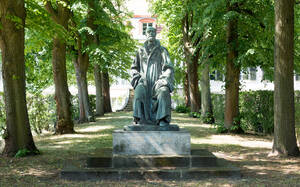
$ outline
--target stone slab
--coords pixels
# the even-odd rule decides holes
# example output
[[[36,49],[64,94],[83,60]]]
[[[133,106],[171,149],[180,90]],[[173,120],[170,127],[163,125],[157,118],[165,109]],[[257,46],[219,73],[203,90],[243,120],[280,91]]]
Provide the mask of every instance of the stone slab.
[[[113,155],[190,155],[190,149],[191,145],[190,140],[190,133],[184,130],[176,131],[132,131],[116,130],[112,133],[113,137]]]
[[[98,149],[99,154],[94,155],[87,158],[86,162],[86,166],[89,168],[105,167],[118,168],[128,168],[151,167],[217,167],[217,157],[208,151],[204,149],[191,150],[192,155],[177,155],[173,156],[161,155],[153,155],[149,156],[139,155],[133,156],[135,155],[122,155],[112,156],[112,154],[105,154],[106,150]]]
[[[162,126],[154,125],[148,125],[141,124],[137,125],[129,125],[124,127],[124,130],[127,131],[179,131],[180,129],[178,125],[174,125],[172,124],[167,126],[163,126],[162,128]]]
[[[122,168],[124,169],[104,168],[90,169],[88,168],[76,170],[65,170],[61,171],[60,177],[63,179],[80,181],[85,180],[150,180],[148,179],[155,180],[187,180],[196,179],[226,177],[237,178],[241,178],[240,169],[233,167],[223,166],[225,167],[214,167],[192,168],[146,168],[132,169]]]
[[[113,156],[111,153],[111,149],[99,149],[93,156],[87,159],[87,168],[82,164],[75,164],[69,161],[60,174],[61,178],[69,180],[75,180],[79,181],[86,180],[131,180],[129,179],[138,180],[158,179],[167,180],[183,180],[224,177],[237,178],[241,177],[240,169],[234,166],[233,162],[228,161],[224,159],[218,158],[208,151],[204,149],[191,150],[192,155],[178,156],[167,156],[163,155],[145,156]],[[139,165],[138,160],[141,161],[141,159],[146,159],[141,162],[155,161],[153,165],[145,165],[142,167],[134,167]],[[112,157],[119,159],[117,163],[112,163],[116,161]],[[189,159],[189,163],[186,163],[187,159]],[[193,164],[196,159],[197,162]],[[130,161],[131,158],[134,161]],[[125,163],[121,163],[123,160]],[[135,166],[131,164],[137,164]]]

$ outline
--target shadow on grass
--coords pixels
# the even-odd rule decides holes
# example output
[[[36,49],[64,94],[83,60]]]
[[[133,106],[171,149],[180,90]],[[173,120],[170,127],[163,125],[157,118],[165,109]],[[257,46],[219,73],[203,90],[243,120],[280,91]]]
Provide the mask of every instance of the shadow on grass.
[[[110,113],[98,118],[95,123],[83,124],[78,124],[75,129],[77,133],[59,136],[50,134],[34,137],[37,146],[43,154],[32,157],[20,158],[0,158],[0,186],[30,186],[34,185],[45,186],[106,186],[103,184],[114,186],[123,186],[124,183],[113,182],[109,183],[95,182],[80,182],[66,181],[59,178],[59,172],[63,168],[66,161],[78,167],[84,167],[85,163],[84,159],[101,148],[112,147],[112,131],[118,129],[122,129],[124,126],[132,123],[132,112],[121,112],[117,113]],[[213,126],[200,123],[199,119],[194,118],[190,118],[185,114],[172,113],[173,117],[172,124],[177,124],[182,128],[186,129],[191,133],[192,141],[192,148],[206,149],[213,153],[217,156],[231,161],[242,169],[243,181],[232,181],[231,179],[217,180],[210,180],[206,184],[218,185],[231,184],[252,185],[265,184],[275,185],[286,184],[298,184],[294,181],[300,181],[300,158],[271,158],[267,157],[268,153],[271,149],[271,141],[269,137],[259,137],[251,135],[217,135]],[[127,186],[150,186],[152,185],[136,182],[132,182]],[[188,183],[177,183],[183,186],[197,186],[199,181]],[[154,186],[165,183],[153,183]],[[178,186],[176,182],[173,186]]]

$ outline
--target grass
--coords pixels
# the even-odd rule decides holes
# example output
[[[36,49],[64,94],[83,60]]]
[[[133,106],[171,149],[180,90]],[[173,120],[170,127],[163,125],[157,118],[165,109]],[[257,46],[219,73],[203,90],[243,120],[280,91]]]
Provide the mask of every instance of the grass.
[[[277,158],[267,156],[271,149],[272,145],[272,136],[266,136],[243,135],[225,134],[216,134],[213,126],[204,124],[200,124],[199,120],[195,118],[190,118],[185,114],[173,113],[172,119],[172,123],[190,131],[192,139],[191,140],[193,148],[204,148],[212,152],[217,156],[234,162],[234,164],[242,169],[242,179],[232,179],[220,178],[216,179],[210,178],[198,181],[194,180],[188,181],[138,181],[132,180],[123,182],[115,181],[91,181],[77,182],[60,179],[59,173],[66,161],[70,162],[81,167],[84,163],[84,159],[89,155],[94,153],[96,149],[112,146],[112,131],[116,129],[120,129],[125,125],[131,124],[132,119],[132,113],[124,112],[107,114],[103,117],[97,119],[95,123],[84,124],[76,125],[76,134],[72,134],[59,136],[46,133],[34,137],[36,145],[42,154],[36,156],[21,158],[6,158],[0,157],[0,186],[95,186],[197,186],[295,186],[300,184],[300,158]]]

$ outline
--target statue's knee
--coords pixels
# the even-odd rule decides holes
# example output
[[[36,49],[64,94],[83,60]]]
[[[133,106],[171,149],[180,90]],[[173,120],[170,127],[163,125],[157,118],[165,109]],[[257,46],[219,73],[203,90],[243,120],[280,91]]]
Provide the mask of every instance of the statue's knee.
[[[146,90],[144,86],[143,85],[139,85],[135,88],[134,93],[135,100],[136,99],[140,99],[145,98]]]
[[[158,98],[159,97],[167,98],[170,97],[170,89],[168,87],[164,86],[165,87],[161,87],[159,90]]]

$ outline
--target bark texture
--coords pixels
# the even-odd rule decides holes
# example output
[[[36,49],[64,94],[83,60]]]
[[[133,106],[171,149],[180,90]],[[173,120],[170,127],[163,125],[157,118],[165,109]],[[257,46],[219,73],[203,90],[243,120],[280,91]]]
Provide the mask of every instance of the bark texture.
[[[294,63],[294,8],[295,0],[276,0],[275,3],[275,69],[274,100],[274,135],[273,148],[272,153],[287,156],[289,155],[294,156],[299,155],[299,149],[297,145],[295,133],[295,117],[294,94],[294,81],[293,77]]]
[[[192,39],[189,35],[189,19],[187,14],[184,19],[182,21],[182,29],[183,37],[184,51],[187,67],[188,79],[189,83],[190,105],[191,103],[191,112],[199,112],[199,111],[201,107],[201,102],[198,79],[198,62],[200,50],[199,47],[196,51],[194,44],[192,43]]]
[[[208,119],[209,118],[210,118],[206,123],[208,122],[213,123],[214,120],[213,120],[211,95],[210,88],[209,69],[209,62],[208,64],[207,62],[203,64],[203,68],[201,74],[200,87],[201,85],[201,116],[202,116]]]
[[[95,116],[103,116],[104,114],[104,101],[102,91],[102,79],[101,72],[100,68],[98,64],[95,64],[94,67],[94,76],[96,91],[96,112]]]
[[[2,26],[0,32],[0,46],[2,54],[2,70],[4,93],[6,116],[6,131],[4,136],[5,142],[5,146],[3,152],[4,156],[13,156],[21,149],[26,149],[33,153],[37,152],[37,149],[34,143],[31,132],[26,103],[25,72],[24,45],[24,38],[25,16],[26,16],[24,4],[24,0],[18,0],[14,1],[8,0],[2,0],[0,3],[0,18]],[[17,18],[17,22],[15,19],[10,19],[13,17]]]
[[[65,39],[58,35],[54,37],[53,41],[52,58],[53,73],[55,88],[55,95],[57,116],[56,129],[56,134],[74,133],[74,124],[71,118],[71,110],[70,93],[68,87],[67,81],[66,62],[66,44]],[[49,0],[45,5],[46,10],[49,12],[53,20],[58,24],[62,26],[67,30],[68,28],[68,23],[70,16],[70,9],[66,6],[61,3],[56,3],[57,7],[55,10]],[[66,4],[70,4],[68,0],[63,0]]]
[[[238,54],[238,22],[237,18],[229,19],[227,27],[227,54],[226,65],[225,88],[225,111],[224,118],[225,116],[224,123],[226,128],[229,129],[234,125],[238,125],[237,117],[239,116],[239,89],[240,81],[239,83],[240,69],[240,65],[236,61]],[[236,5],[229,5],[229,1],[226,10],[231,11],[237,8]]]
[[[87,72],[89,64],[89,57],[87,53],[83,53],[81,52],[81,48],[79,48],[78,52],[75,58],[77,57],[78,58],[73,60],[76,72],[77,85],[78,89],[79,110],[79,123],[94,121],[94,117],[91,111],[90,106],[88,94],[87,76]]]
[[[113,111],[112,110],[110,98],[110,88],[109,79],[109,75],[107,71],[103,71],[105,72],[102,72],[102,90],[104,107],[104,111],[105,113],[109,113]]]
[[[185,72],[184,82],[183,86],[184,84],[184,91],[185,105],[186,107],[190,107],[191,105],[190,98],[189,85],[188,74],[189,73]]]

